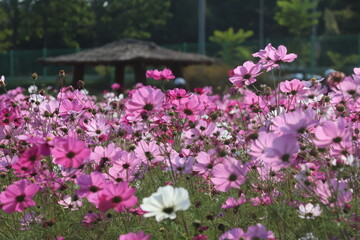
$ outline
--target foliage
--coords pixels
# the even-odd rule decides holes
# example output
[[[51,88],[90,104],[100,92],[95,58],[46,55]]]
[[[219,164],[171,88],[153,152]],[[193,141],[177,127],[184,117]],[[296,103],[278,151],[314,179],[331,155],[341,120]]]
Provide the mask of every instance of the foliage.
[[[277,0],[277,6],[279,7],[279,11],[275,15],[275,19],[279,25],[284,26],[288,28],[289,32],[298,37],[303,36],[309,33],[309,29],[314,25],[318,24],[319,20],[318,19],[322,13],[318,12],[311,12],[318,4],[318,0],[312,1],[314,0]]]
[[[358,63],[359,55],[357,54],[353,54],[345,56],[344,56],[341,54],[330,50],[326,52],[327,55],[333,64],[332,67],[333,68],[337,70],[344,70],[344,67],[347,65],[352,64],[350,65],[355,65]]]
[[[252,55],[249,49],[241,45],[247,39],[254,34],[251,30],[246,31],[240,28],[236,33],[231,26],[228,30],[224,31],[215,30],[212,36],[209,37],[209,40],[220,45],[222,49],[219,54],[226,64],[232,65],[242,61],[243,60],[247,59]]]
[[[210,66],[206,65],[197,65],[189,66],[184,69],[184,77],[189,84],[191,89],[206,86],[211,86],[215,92],[222,92],[228,88],[229,84],[227,80],[227,75],[229,68],[227,65],[221,64],[215,64]]]
[[[10,39],[9,38],[11,34],[11,30],[6,27],[6,23],[8,19],[7,13],[1,8],[0,9],[0,48],[0,52],[6,51],[11,45]]]

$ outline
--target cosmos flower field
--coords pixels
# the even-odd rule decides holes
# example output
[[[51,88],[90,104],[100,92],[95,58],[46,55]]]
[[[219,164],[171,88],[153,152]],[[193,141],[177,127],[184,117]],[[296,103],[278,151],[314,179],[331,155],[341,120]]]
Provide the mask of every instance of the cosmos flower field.
[[[96,97],[91,95],[79,83],[80,90],[66,85],[58,93],[36,89],[37,76],[33,74],[34,85],[27,90],[20,87],[7,91],[5,77],[0,78],[0,85],[7,92],[0,97],[0,239],[118,239],[122,240],[159,239],[191,239],[195,240],[224,239],[359,239],[359,205],[360,69],[356,67],[350,76],[335,71],[323,79],[311,79],[304,81],[297,79],[273,79],[273,87],[259,83],[257,77],[261,75],[269,79],[281,72],[281,67],[296,60],[296,53],[288,54],[285,46],[274,47],[270,45],[254,54],[254,60],[246,62],[229,72],[231,87],[230,93],[214,94],[209,86],[191,91],[179,89],[166,90],[139,84],[119,95],[119,84],[113,84],[113,90]],[[169,69],[148,71],[147,76],[159,81],[168,81],[175,78]]]

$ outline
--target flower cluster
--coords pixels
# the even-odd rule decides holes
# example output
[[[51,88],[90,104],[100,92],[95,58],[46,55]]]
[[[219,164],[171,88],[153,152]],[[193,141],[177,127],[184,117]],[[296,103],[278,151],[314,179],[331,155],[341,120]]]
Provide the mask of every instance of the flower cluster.
[[[263,85],[254,92],[250,88],[261,74],[265,78],[268,71],[277,71],[283,65],[297,58],[283,46],[276,48],[270,45],[253,55],[259,60],[248,61],[234,69],[229,76],[236,89],[236,93],[213,94],[210,87],[199,88],[192,92],[181,89],[163,91],[154,87],[138,84],[135,88],[118,95],[121,86],[117,84],[99,100],[85,91],[66,86],[53,96],[32,86],[28,95],[20,86],[0,96],[0,179],[1,183],[0,204],[2,215],[13,214],[14,226],[27,231],[57,225],[99,231],[96,236],[116,227],[118,239],[176,239],[212,239],[214,235],[222,239],[289,239],[307,236],[305,230],[313,222],[318,225],[310,230],[319,238],[355,239],[359,220],[356,215],[359,197],[360,91],[360,70],[356,67],[353,74],[337,79],[336,84],[322,85],[320,78],[308,80],[290,79],[278,83],[275,89]],[[148,71],[147,76],[158,80],[175,78],[169,69]],[[71,236],[71,232],[58,227],[51,229],[51,236]],[[0,84],[5,85],[3,76]]]

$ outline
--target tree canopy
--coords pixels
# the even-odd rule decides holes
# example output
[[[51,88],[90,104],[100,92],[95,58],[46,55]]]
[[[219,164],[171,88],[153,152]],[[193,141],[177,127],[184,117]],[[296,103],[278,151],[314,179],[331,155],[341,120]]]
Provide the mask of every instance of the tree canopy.
[[[75,47],[88,48],[102,45],[106,43],[127,37],[152,40],[160,44],[174,44],[186,42],[197,42],[198,26],[198,0],[53,0],[0,0],[0,52],[8,49],[63,48]],[[273,38],[278,37],[297,36],[306,37],[310,36],[312,25],[316,24],[318,35],[348,34],[360,32],[360,25],[352,23],[360,21],[360,17],[357,13],[360,9],[360,1],[350,0],[265,0],[264,5],[264,36]],[[236,29],[243,29],[254,33],[250,38],[259,38],[259,16],[260,0],[244,2],[236,0],[206,0],[206,40],[216,31],[225,31],[230,28]],[[312,11],[316,6],[316,12]]]

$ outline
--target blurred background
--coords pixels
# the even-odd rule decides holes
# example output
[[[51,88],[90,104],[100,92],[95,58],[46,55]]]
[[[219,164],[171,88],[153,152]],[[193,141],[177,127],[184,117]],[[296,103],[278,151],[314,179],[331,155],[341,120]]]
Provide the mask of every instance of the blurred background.
[[[229,84],[227,72],[247,60],[253,60],[250,54],[265,47],[269,43],[276,47],[281,44],[286,45],[289,51],[299,55],[295,62],[284,67],[286,76],[306,79],[316,75],[323,75],[327,69],[332,68],[349,74],[354,66],[360,66],[360,0],[254,0],[250,1],[236,0],[0,0],[0,75],[5,75],[7,84],[11,87],[21,86],[25,87],[31,84],[31,75],[34,71],[40,76],[38,84],[42,87],[55,83],[59,70],[64,69],[70,78],[73,70],[71,66],[44,66],[36,61],[40,58],[62,55],[101,46],[107,43],[125,38],[132,38],[152,41],[161,46],[179,51],[203,54],[219,59],[218,63],[208,66],[189,66],[184,69],[184,77],[192,88],[210,85],[219,90]],[[114,79],[114,68],[110,66],[87,67],[85,72],[87,88],[100,90],[110,86]],[[126,85],[131,86],[134,82],[134,74],[132,68],[126,68]]]

